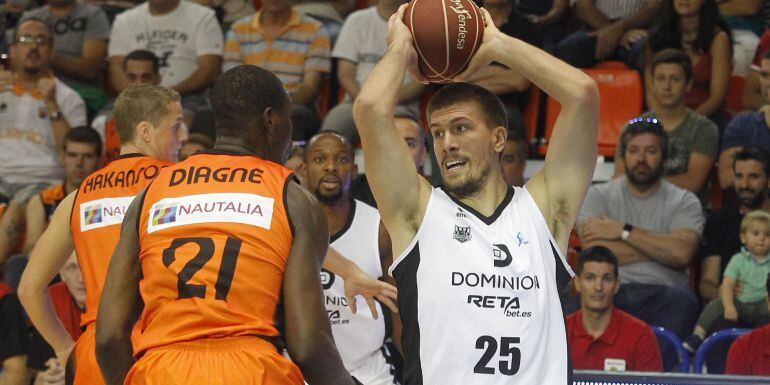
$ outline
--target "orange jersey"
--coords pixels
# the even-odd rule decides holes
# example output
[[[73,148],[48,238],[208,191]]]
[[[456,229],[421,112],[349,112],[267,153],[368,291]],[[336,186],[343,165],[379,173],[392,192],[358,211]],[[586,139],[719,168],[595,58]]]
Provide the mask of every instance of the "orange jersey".
[[[174,166],[164,169],[148,189],[142,205],[139,222],[140,255],[143,277],[139,285],[145,308],[139,322],[141,335],[135,349],[137,357],[148,349],[178,342],[198,339],[250,335],[275,336],[279,335],[275,320],[285,268],[293,237],[284,202],[284,190],[292,171],[277,164],[249,155],[199,153]]]
[[[95,172],[85,179],[80,186],[73,205],[70,225],[86,291],[86,309],[81,320],[83,327],[95,321],[100,296],[111,257],[119,238],[122,221],[126,211],[136,194],[158,175],[161,169],[173,163],[137,154],[120,157],[105,167]]]

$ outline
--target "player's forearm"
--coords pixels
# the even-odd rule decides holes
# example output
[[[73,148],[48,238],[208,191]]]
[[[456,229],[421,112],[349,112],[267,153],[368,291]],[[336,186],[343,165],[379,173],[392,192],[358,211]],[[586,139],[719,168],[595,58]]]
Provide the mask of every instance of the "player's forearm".
[[[122,385],[127,374],[130,369],[134,364],[133,349],[130,339],[130,330],[128,333],[122,332],[123,333],[113,332],[121,329],[119,328],[114,328],[108,323],[97,322],[96,351],[96,357],[98,364],[106,385]]]
[[[57,353],[68,351],[74,345],[74,341],[56,315],[56,311],[52,303],[46,284],[31,283],[23,278],[18,290],[18,296],[20,301],[34,326]],[[50,282],[49,278],[46,282]]]
[[[334,249],[329,247],[323,264],[323,268],[345,279],[358,267],[354,262],[346,258]]]
[[[363,122],[392,118],[404,78],[408,51],[412,47],[404,46],[394,46],[389,48],[378,64],[373,68],[364,82],[354,106],[354,114]],[[360,131],[365,131],[369,124],[358,125]],[[358,111],[367,111],[363,114],[355,112]]]
[[[500,34],[502,35],[494,49],[496,53],[493,59],[524,76],[561,104],[563,109],[574,108],[581,108],[589,100],[598,99],[595,82],[581,70],[577,69],[537,48],[520,40]]]
[[[308,344],[309,348],[300,353],[290,353],[292,359],[300,368],[306,381],[311,385],[334,385],[339,384],[354,385],[351,375],[344,367],[335,346],[330,332],[322,336],[313,336],[314,344]]]

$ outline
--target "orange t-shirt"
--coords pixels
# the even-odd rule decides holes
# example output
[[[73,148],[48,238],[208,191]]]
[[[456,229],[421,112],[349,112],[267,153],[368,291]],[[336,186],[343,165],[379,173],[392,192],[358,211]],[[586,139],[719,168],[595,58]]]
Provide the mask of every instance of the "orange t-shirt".
[[[64,190],[64,182],[47,188],[40,191],[39,195],[43,204],[44,210],[46,216],[46,220],[49,221],[59,203],[66,197]]]
[[[70,225],[86,291],[86,309],[80,322],[84,327],[95,321],[100,296],[111,257],[119,238],[122,221],[126,211],[136,194],[158,175],[161,169],[173,163],[138,154],[128,154],[120,157],[105,167],[93,173],[81,183],[73,205]]]
[[[134,346],[137,357],[147,349],[179,342],[205,338],[249,335],[278,336],[275,318],[286,264],[293,236],[284,202],[284,192],[292,171],[277,164],[252,156],[217,152],[195,154],[177,165],[164,169],[149,187],[141,207],[139,227],[140,255],[143,277],[139,285],[145,308],[139,321],[141,336]]]

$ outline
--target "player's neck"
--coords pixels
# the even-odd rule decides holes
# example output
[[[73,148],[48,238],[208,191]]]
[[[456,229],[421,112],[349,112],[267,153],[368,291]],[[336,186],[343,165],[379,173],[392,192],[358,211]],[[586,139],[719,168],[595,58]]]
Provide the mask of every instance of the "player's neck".
[[[327,218],[330,235],[338,232],[343,229],[348,220],[349,216],[350,216],[352,207],[350,198],[346,196],[335,202],[329,203],[323,203],[321,206]]]
[[[485,216],[491,216],[496,210],[507,194],[509,188],[503,180],[501,176],[489,176],[484,186],[474,195],[463,197],[459,197],[455,196],[455,198]]]
[[[139,146],[135,145],[132,143],[128,143],[121,146],[119,154],[120,156],[132,154],[138,154],[150,156],[147,152],[147,151],[143,149]]]
[[[595,311],[585,308],[582,309],[582,319],[584,330],[595,338],[599,338],[606,330],[611,320],[613,307],[611,307],[604,311]]]
[[[264,152],[256,151],[252,146],[248,146],[242,139],[225,136],[218,136],[213,149],[247,155],[254,155],[266,159]]]

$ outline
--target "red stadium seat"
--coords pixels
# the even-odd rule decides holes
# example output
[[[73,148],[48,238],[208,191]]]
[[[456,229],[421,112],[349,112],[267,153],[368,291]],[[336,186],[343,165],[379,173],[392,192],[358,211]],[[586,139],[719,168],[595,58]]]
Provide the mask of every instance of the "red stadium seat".
[[[640,75],[636,71],[625,69],[588,69],[583,70],[596,81],[599,87],[600,103],[599,128],[598,141],[600,155],[609,156],[614,156],[618,135],[627,122],[631,119],[641,114],[643,101],[643,85]],[[560,103],[549,97],[546,104],[545,133],[545,145],[540,146],[539,152],[544,155],[557,117],[561,109]]]
[[[525,126],[525,137],[527,143],[531,143],[537,136],[538,121],[540,106],[541,90],[534,85],[531,85],[529,93],[529,100],[526,108],[523,113],[523,118]]]
[[[630,69],[624,62],[620,61],[603,61],[596,64],[592,69],[601,70],[628,70]]]

